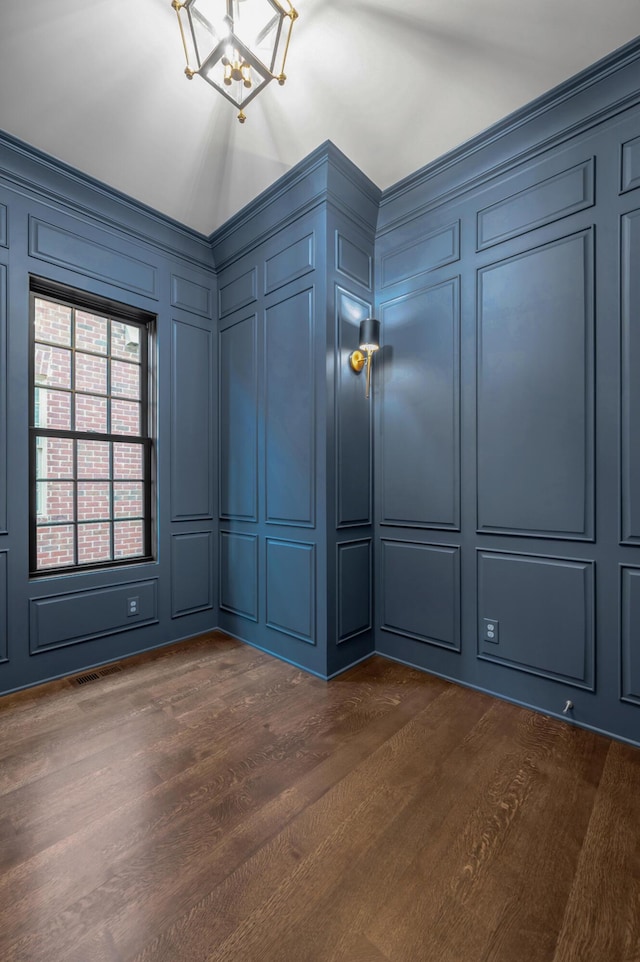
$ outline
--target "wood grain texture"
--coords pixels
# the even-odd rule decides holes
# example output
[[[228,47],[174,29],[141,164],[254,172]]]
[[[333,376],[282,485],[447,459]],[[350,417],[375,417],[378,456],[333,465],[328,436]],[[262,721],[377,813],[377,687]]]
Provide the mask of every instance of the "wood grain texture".
[[[327,684],[217,633],[123,663],[123,670],[79,688],[68,680],[0,700],[0,957],[5,962],[517,962],[638,962],[640,950],[640,751],[377,657]]]

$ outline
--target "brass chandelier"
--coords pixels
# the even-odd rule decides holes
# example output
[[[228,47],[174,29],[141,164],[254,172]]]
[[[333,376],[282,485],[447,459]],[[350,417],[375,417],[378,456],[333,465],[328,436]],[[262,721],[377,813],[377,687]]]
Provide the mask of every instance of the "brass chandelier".
[[[241,124],[245,122],[244,108],[275,78],[281,86],[287,79],[284,71],[293,25],[299,15],[288,0],[188,0],[172,0],[172,6],[176,12],[186,61],[185,75],[191,80],[197,73],[239,109],[238,118]]]

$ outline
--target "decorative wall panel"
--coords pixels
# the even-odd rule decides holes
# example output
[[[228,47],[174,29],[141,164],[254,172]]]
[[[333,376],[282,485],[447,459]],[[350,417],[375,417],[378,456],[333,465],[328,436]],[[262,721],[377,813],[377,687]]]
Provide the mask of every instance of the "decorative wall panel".
[[[446,227],[422,236],[397,250],[383,254],[381,261],[381,287],[384,288],[422,273],[456,262],[460,256],[460,229],[459,220]]]
[[[371,289],[372,281],[372,259],[368,253],[353,243],[336,230],[336,267],[339,272],[360,284],[367,289]]]
[[[315,402],[313,290],[306,290],[275,304],[266,311],[265,350],[265,434],[266,518],[268,522],[313,526],[315,517]]]
[[[212,317],[212,294],[209,288],[176,274],[171,274],[171,303],[173,307],[208,318]]]
[[[638,375],[640,360],[640,210],[623,215],[621,225],[621,326],[622,336],[621,393],[621,418],[622,432],[621,455],[621,515],[622,525],[621,538],[623,542],[633,544],[640,543],[640,446],[637,441],[640,431],[640,379]]]
[[[257,521],[257,479],[258,475],[257,458],[258,402],[257,317],[254,315],[222,330],[219,336],[219,466],[220,517]]]
[[[8,578],[7,551],[0,551],[0,662],[8,660],[8,587],[7,580]]]
[[[621,194],[640,187],[640,137],[636,137],[622,145],[621,156]]]
[[[204,329],[184,322],[173,321],[172,332],[171,383],[171,498],[172,520],[185,520],[212,517],[213,443],[212,334]]]
[[[372,597],[371,593],[372,579],[372,544],[370,539],[337,544],[337,612],[338,644],[345,642],[371,628]]]
[[[33,257],[105,282],[128,291],[134,291],[157,299],[157,271],[154,266],[139,259],[131,254],[94,241],[72,231],[46,222],[32,216],[29,219],[29,254]]]
[[[594,686],[594,578],[593,563],[506,553],[478,551],[478,605],[479,657],[524,671],[559,680],[591,690]],[[486,632],[487,619],[496,625],[495,639],[488,638]]]
[[[7,269],[4,265],[0,265],[0,534],[7,533],[8,522],[7,505],[8,472],[7,443],[7,403],[8,399],[7,390]]]
[[[546,179],[480,211],[477,216],[477,250],[483,249],[570,215],[593,205],[595,201],[594,184],[594,167],[593,158]]]
[[[265,294],[268,294],[313,270],[315,263],[315,238],[313,232],[290,244],[286,247],[266,260],[265,265]]]
[[[336,420],[337,522],[338,528],[358,524],[369,524],[371,520],[371,474],[372,470],[371,429],[372,406],[365,396],[363,381],[365,373],[356,378],[349,364],[349,354],[359,346],[359,322],[371,313],[371,305],[338,287],[336,294],[337,362],[335,415]]]
[[[382,629],[437,646],[460,651],[460,571],[459,548],[446,546],[388,540],[383,539],[381,543]]]
[[[315,548],[314,544],[283,541],[275,539],[266,539],[266,624],[271,628],[311,644],[315,644]]]
[[[212,608],[213,604],[212,537],[211,532],[192,532],[181,534],[173,534],[171,541],[171,562],[172,580],[171,584],[172,612],[173,618]]]
[[[621,625],[622,699],[640,705],[640,567],[622,566],[621,571]]]
[[[220,608],[234,613],[253,621],[258,621],[258,536],[241,534],[221,530],[219,559],[220,571]]]
[[[157,578],[82,591],[77,591],[45,597],[35,598],[30,601],[29,622],[30,652],[34,654],[91,640],[158,622],[157,593]],[[135,614],[129,613],[131,599],[136,599],[137,609]]]
[[[219,290],[219,309],[220,317],[224,317],[256,301],[257,297],[257,267],[254,268],[227,282],[221,282]]]
[[[0,204],[0,246],[5,248],[9,246],[8,231],[8,211],[5,205]]]
[[[459,525],[460,478],[459,473],[459,286],[457,278],[413,294],[384,303],[381,309],[383,348],[380,359],[376,359],[376,376],[382,379],[381,431],[382,523],[456,529]]]
[[[478,347],[477,418],[478,440],[478,529],[589,540],[593,534],[594,412],[593,359],[593,250],[590,230],[550,243],[482,269],[478,276]]]

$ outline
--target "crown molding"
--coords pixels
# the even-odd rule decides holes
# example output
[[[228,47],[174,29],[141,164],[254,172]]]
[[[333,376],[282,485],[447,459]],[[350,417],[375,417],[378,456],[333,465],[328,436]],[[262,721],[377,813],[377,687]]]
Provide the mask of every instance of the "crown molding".
[[[213,268],[209,242],[206,237],[148,206],[24,142],[0,130],[0,184],[19,193],[50,205],[56,205],[101,227],[109,228],[125,235],[135,242],[151,245],[172,257],[178,257],[208,270]]]

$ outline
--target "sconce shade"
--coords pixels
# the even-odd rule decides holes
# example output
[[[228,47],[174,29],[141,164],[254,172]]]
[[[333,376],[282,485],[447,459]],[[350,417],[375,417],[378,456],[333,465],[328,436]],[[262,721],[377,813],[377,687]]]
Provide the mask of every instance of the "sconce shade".
[[[361,350],[366,351],[375,351],[379,349],[380,343],[380,321],[371,317],[363,319],[360,323],[359,332],[359,345]]]

